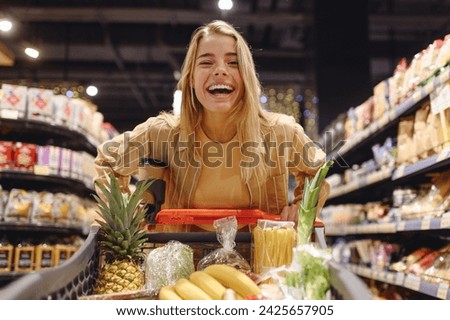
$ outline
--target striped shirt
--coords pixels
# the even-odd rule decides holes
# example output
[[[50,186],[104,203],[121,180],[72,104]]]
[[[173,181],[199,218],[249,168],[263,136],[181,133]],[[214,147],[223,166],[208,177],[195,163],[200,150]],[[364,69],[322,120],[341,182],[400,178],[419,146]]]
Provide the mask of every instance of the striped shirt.
[[[150,117],[147,121],[99,146],[95,163],[97,174],[95,180],[105,183],[107,175],[112,171],[119,177],[119,181],[124,191],[129,189],[130,176],[137,175],[140,158],[151,158],[164,161],[168,166],[165,172],[166,189],[165,208],[195,208],[193,201],[202,169],[212,161],[205,163],[200,150],[201,142],[197,141],[194,134],[189,135],[180,130],[177,116],[169,120],[165,116]],[[283,115],[270,113],[266,114],[273,124],[269,127],[262,127],[262,132],[265,139],[266,154],[265,159],[256,159],[251,152],[251,147],[245,150],[245,144],[241,145],[241,152],[253,161],[266,161],[269,172],[267,180],[259,182],[257,178],[253,178],[245,185],[249,192],[244,194],[234,193],[235,201],[241,209],[243,201],[247,203],[249,208],[259,209],[272,214],[279,214],[284,206],[288,205],[288,182],[289,174],[293,175],[296,181],[293,203],[297,203],[301,200],[304,182],[306,177],[313,177],[325,160],[325,153],[305,135],[302,127],[291,117]],[[321,190],[318,207],[322,207],[329,193],[329,187],[326,182]],[[218,192],[224,192],[227,188],[226,182],[220,185],[210,185]],[[195,151],[191,156],[187,146],[193,143],[196,147]],[[242,199],[242,195],[250,200]]]

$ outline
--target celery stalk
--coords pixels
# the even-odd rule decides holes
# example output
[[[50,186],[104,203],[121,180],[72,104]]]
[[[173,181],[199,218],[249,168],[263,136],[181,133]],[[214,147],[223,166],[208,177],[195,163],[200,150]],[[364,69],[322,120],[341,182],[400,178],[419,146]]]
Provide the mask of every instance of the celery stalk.
[[[330,168],[333,164],[333,160],[329,160],[317,171],[313,179],[306,178],[304,186],[303,195],[299,208],[298,213],[297,238],[297,245],[307,244],[310,240],[316,215],[318,201],[321,188],[324,180]]]

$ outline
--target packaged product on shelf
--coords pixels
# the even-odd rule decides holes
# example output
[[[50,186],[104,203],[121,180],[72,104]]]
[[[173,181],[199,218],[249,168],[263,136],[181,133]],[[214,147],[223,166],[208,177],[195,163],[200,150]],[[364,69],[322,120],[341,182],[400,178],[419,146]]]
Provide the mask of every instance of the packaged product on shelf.
[[[92,119],[92,114],[93,112],[90,107],[87,101],[81,99],[77,99],[73,98],[69,100],[69,105],[73,112],[73,117],[71,123],[71,127],[75,130],[80,132],[87,135]]]
[[[2,88],[3,92],[2,98],[0,102],[0,118],[9,118],[14,119],[25,118],[26,114],[27,91],[27,87],[23,86],[8,84],[2,84]]]
[[[438,67],[437,63],[437,59],[444,42],[442,39],[436,39],[430,44],[428,46],[424,51],[423,63],[422,68],[422,73],[421,78],[424,80],[434,75],[434,74],[439,67]]]
[[[73,151],[71,154],[71,165],[70,178],[82,181],[83,179],[83,157],[82,153],[77,151]]]
[[[56,125],[64,126],[66,127],[70,127],[73,120],[73,115],[74,111],[72,106],[70,105],[69,104],[69,98],[65,95],[55,95],[52,97],[52,101],[54,110],[54,120]]]
[[[35,253],[35,259],[34,268],[35,270],[39,270],[54,267],[55,265],[55,247],[44,241],[43,242],[37,245],[36,244]]]
[[[427,121],[428,115],[430,111],[430,107],[429,103],[424,103],[415,113],[413,133],[414,147],[416,154],[417,158],[426,158],[428,155],[427,151],[431,149],[430,143],[423,143],[428,140],[425,135],[425,130],[427,125]]]
[[[4,215],[4,220],[8,222],[29,222],[32,209],[34,193],[33,191],[25,191],[27,190],[12,188],[9,193],[9,196]]]
[[[54,265],[57,266],[62,264],[63,263],[67,260],[68,260],[70,253],[69,247],[65,244],[56,244],[54,247]]]
[[[391,78],[382,81],[376,85],[373,89],[373,117],[375,120],[378,119],[386,112],[390,109],[389,98],[390,95],[389,90],[389,82]]]
[[[26,240],[22,241],[22,242],[15,246],[14,253],[14,271],[32,271],[34,266],[35,246],[31,244]]]
[[[101,112],[95,111],[92,115],[92,128],[90,131],[91,135],[98,141],[101,141],[102,137],[101,136],[101,130],[98,129],[102,127],[102,123],[104,122],[104,116]]]
[[[59,152],[58,175],[64,177],[70,177],[72,162],[71,164],[72,156],[72,150],[65,148],[59,148]]]
[[[56,193],[54,195],[53,212],[52,210],[54,222],[57,224],[68,225],[70,222],[71,203],[69,196],[63,193]]]
[[[350,107],[347,112],[347,116],[345,122],[345,134],[344,132],[345,139],[350,139],[356,132],[356,126],[357,118],[355,110],[355,108],[351,107]]]
[[[4,219],[5,214],[6,210],[6,206],[8,201],[9,195],[9,191],[3,189],[1,185],[0,186],[0,221],[3,221]]]
[[[438,283],[450,284],[450,246],[446,246],[440,250],[440,257],[436,258],[432,265],[428,268],[422,273],[421,278],[429,282]]]
[[[53,210],[54,196],[51,192],[41,191],[43,192],[36,193],[33,200],[33,205],[31,217],[31,222],[37,224],[48,224],[53,223]]]
[[[0,141],[0,170],[5,169],[11,169],[13,161],[13,142],[7,141]]]
[[[397,155],[396,162],[398,165],[410,163],[414,160],[416,154],[415,150],[415,146],[413,138],[414,136],[414,115],[404,117],[400,119],[398,127],[397,146]]]
[[[402,257],[400,260],[393,263],[389,266],[389,270],[400,272],[405,272],[410,266],[418,261],[426,255],[433,251],[431,248],[427,247],[423,246],[425,247],[421,247]]]
[[[53,121],[53,115],[54,115],[52,102],[53,92],[52,90],[37,88],[28,88],[28,102],[27,115],[29,119],[45,121],[45,122],[52,123]]]
[[[0,240],[0,272],[8,272],[12,271],[12,267],[13,253],[14,248],[13,245],[11,245],[6,237],[5,237],[1,239]]]
[[[392,108],[396,106],[403,101],[402,96],[404,84],[405,73],[408,67],[408,64],[406,58],[402,58],[399,62],[396,67],[393,75],[389,84],[389,103]]]
[[[60,148],[52,145],[48,145],[46,146],[37,146],[36,151],[37,165],[41,167],[47,168],[47,173],[53,175],[57,175],[59,171],[59,162]]]
[[[28,143],[16,142],[14,146],[14,154],[13,158],[14,160],[13,164],[13,168],[17,170],[33,171],[34,166],[36,163],[36,145]]]
[[[436,67],[439,68],[443,67],[450,62],[450,34],[448,34],[443,38],[443,43],[439,51],[439,53],[436,59]]]

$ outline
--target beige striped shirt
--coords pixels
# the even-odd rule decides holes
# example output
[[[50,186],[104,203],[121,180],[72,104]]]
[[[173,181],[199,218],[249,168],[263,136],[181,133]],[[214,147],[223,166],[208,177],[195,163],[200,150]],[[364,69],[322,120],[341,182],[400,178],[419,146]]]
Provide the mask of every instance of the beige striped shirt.
[[[196,152],[190,157],[186,147],[190,143],[196,143],[195,135],[189,135],[181,131],[176,117],[173,121],[168,121],[163,116],[152,117],[132,130],[124,133],[104,143],[98,147],[98,154],[95,160],[97,174],[96,181],[105,182],[108,174],[112,171],[119,177],[122,188],[127,191],[131,175],[136,175],[138,171],[139,159],[145,157],[164,161],[168,166],[165,172],[166,188],[166,197],[165,208],[193,208],[192,200],[194,196],[201,171],[203,166],[212,164],[203,162],[201,152]],[[289,174],[294,175],[297,185],[294,191],[294,202],[296,203],[301,199],[305,177],[313,176],[325,160],[325,153],[313,143],[304,133],[303,129],[292,117],[276,114],[268,114],[268,117],[275,121],[273,126],[261,128],[266,140],[266,149],[267,153],[265,159],[252,159],[251,148],[244,151],[253,161],[266,161],[269,169],[269,178],[265,181],[258,181],[253,177],[247,185],[249,201],[249,208],[258,208],[268,213],[279,214],[284,206],[288,205],[288,182]],[[329,193],[329,187],[326,183],[320,192],[319,207],[322,207]],[[210,186],[221,192],[227,189],[226,183],[219,186]],[[243,199],[237,198],[235,203],[242,203]],[[239,197],[239,193],[234,196]]]

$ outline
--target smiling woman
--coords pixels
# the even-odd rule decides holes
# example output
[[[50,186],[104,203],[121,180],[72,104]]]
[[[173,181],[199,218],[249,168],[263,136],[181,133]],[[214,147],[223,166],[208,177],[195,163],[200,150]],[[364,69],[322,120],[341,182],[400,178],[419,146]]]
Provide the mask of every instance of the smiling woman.
[[[304,133],[303,129],[292,117],[264,111],[260,104],[261,88],[249,46],[239,32],[231,25],[223,21],[214,21],[199,28],[194,32],[184,61],[178,88],[182,92],[180,116],[164,113],[148,119],[133,130],[106,142],[98,148],[98,155],[96,159],[97,181],[107,183],[107,176],[111,171],[118,177],[123,189],[127,190],[130,177],[138,171],[139,158],[152,158],[167,164],[165,175],[166,185],[166,201],[163,207],[170,208],[247,208],[260,209],[268,213],[281,214],[281,219],[296,221],[298,209],[297,205],[301,199],[305,177],[312,177],[324,162],[325,154]],[[294,203],[288,203],[288,177],[290,173],[295,177],[297,184]],[[319,207],[323,206],[329,191],[327,184],[320,194]]]

